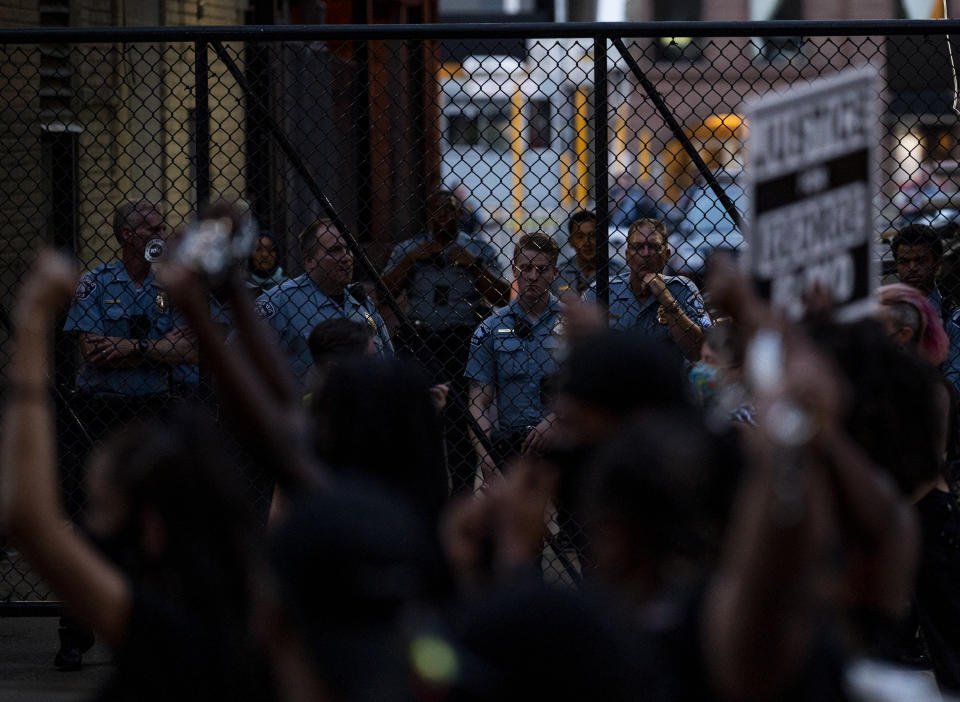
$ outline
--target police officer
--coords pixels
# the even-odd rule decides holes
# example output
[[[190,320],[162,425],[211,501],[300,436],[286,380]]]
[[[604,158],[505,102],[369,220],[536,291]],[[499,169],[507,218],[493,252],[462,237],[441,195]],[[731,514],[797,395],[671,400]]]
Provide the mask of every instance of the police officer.
[[[477,327],[471,338],[470,353],[465,375],[471,382],[470,409],[480,428],[492,442],[496,455],[491,455],[482,441],[474,436],[479,468],[486,479],[510,457],[519,453],[524,442],[545,418],[549,384],[557,371],[563,308],[550,291],[557,274],[558,245],[544,233],[524,234],[516,245],[513,264],[519,294],[513,302],[497,310]]]
[[[926,296],[939,315],[950,342],[950,349],[947,359],[940,369],[960,392],[960,309],[953,309],[943,297],[937,285],[937,277],[939,273],[943,254],[943,241],[932,226],[921,224],[911,224],[898,231],[891,242],[891,248],[896,264],[898,277],[901,282],[917,289]]]
[[[79,392],[99,397],[141,398],[165,394],[181,389],[184,383],[196,383],[197,347],[184,319],[171,307],[167,293],[157,285],[152,272],[152,263],[162,252],[167,235],[162,217],[154,205],[143,202],[135,204],[126,203],[117,208],[114,219],[114,233],[121,246],[122,260],[102,265],[81,277],[64,327],[65,331],[78,331],[80,351],[84,362],[77,381]],[[136,404],[127,398],[126,405]]]
[[[459,230],[461,204],[450,191],[441,190],[432,194],[427,203],[427,232],[401,242],[391,253],[383,275],[384,282],[395,295],[406,294],[409,317],[422,333],[448,333],[466,328],[467,340],[481,318],[477,316],[483,304],[498,306],[508,300],[509,286],[499,265],[496,253],[490,243],[481,243]]]
[[[467,404],[467,384],[463,377],[471,334],[490,308],[505,304],[509,298],[509,287],[492,246],[488,243],[481,243],[460,230],[462,206],[459,199],[449,191],[439,190],[431,195],[427,202],[427,232],[402,242],[392,252],[384,272],[384,282],[396,296],[405,295],[413,329],[400,329],[397,336],[398,348],[403,354],[420,360],[436,383],[445,383],[450,385],[445,414],[445,430],[449,465],[455,492],[471,484],[475,463],[468,425]]]
[[[78,391],[71,403],[80,427],[68,425],[77,435],[63,437],[71,449],[66,451],[62,461],[65,502],[70,517],[77,518],[83,509],[83,469],[89,450],[110,432],[138,418],[161,412],[172,402],[196,390],[198,381],[198,347],[183,318],[170,304],[167,294],[155,281],[151,262],[161,255],[168,234],[158,207],[148,202],[122,203],[114,213],[113,233],[121,248],[121,260],[99,266],[81,277],[63,329],[78,333],[78,342],[83,362],[76,382]],[[61,623],[61,645],[55,664],[62,669],[75,670],[82,665],[81,653],[93,643],[92,635],[65,618]]]
[[[344,318],[362,322],[368,325],[374,333],[374,343],[378,354],[393,353],[393,347],[384,322],[360,285],[350,285],[353,273],[353,256],[343,236],[329,220],[320,219],[307,226],[299,236],[298,242],[305,274],[284,282],[258,297],[255,304],[257,313],[277,332],[293,373],[303,391],[306,387],[312,362],[308,341],[311,332],[317,324],[327,319]]]
[[[573,214],[568,221],[568,242],[572,252],[562,250],[558,265],[558,275],[553,287],[554,294],[561,295],[569,291],[580,297],[595,281],[597,260],[596,216],[592,211],[582,210]],[[609,262],[610,278],[616,277],[624,272],[625,267],[622,261],[611,258]]]
[[[688,360],[697,361],[703,338],[702,329],[711,323],[699,292],[689,279],[661,275],[670,254],[665,226],[661,221],[647,218],[635,221],[629,228],[627,243],[627,263],[630,271],[609,281],[609,309],[610,327],[618,330],[639,329],[650,337],[672,345]],[[596,301],[595,283],[584,295],[584,299]]]

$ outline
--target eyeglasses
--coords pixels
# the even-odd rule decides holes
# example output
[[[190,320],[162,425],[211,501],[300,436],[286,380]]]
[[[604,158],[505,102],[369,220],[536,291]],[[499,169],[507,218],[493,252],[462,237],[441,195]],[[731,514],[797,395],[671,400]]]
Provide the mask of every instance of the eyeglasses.
[[[525,275],[535,271],[538,276],[543,275],[550,271],[554,267],[550,265],[521,264],[521,265],[514,265],[515,270],[521,274]]]
[[[318,259],[327,256],[333,258],[341,258],[351,254],[348,248],[342,245],[338,245],[328,248],[321,246],[316,249],[311,258]]]
[[[644,241],[642,242],[629,243],[627,246],[627,250],[632,253],[642,253],[647,250],[653,253],[661,253],[665,248],[665,244]]]

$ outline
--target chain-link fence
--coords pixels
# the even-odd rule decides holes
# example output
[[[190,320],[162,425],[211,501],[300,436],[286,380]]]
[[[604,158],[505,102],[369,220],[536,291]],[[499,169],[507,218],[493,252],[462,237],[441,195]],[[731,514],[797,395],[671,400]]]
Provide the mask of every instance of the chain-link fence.
[[[879,100],[883,129],[876,232],[885,242],[894,230],[914,221],[934,226],[946,246],[938,281],[946,317],[960,299],[955,237],[960,216],[952,64],[944,32],[958,29],[956,23],[821,23],[369,27],[118,30],[2,33],[0,172],[3,240],[0,299],[7,310],[33,254],[46,241],[73,251],[87,270],[56,340],[55,394],[65,503],[73,517],[83,509],[83,461],[107,431],[190,398],[213,402],[200,354],[182,318],[151,274],[150,260],[181,233],[202,202],[220,198],[243,202],[259,233],[248,265],[260,315],[273,327],[305,393],[321,362],[358,332],[377,349],[420,360],[435,383],[446,384],[446,459],[453,493],[469,491],[517,452],[548,413],[561,349],[561,316],[553,296],[573,293],[605,303],[614,328],[640,327],[694,361],[710,314],[698,292],[707,253],[718,247],[741,249],[743,101],[766,91],[871,62],[885,78]],[[9,545],[0,564],[0,601],[45,600],[49,594]],[[577,578],[576,524],[556,526],[544,563],[557,577]],[[269,502],[270,483],[252,473],[253,500]],[[892,256],[881,246],[885,277],[897,275]],[[229,328],[229,315],[212,299],[213,318]],[[341,317],[359,326],[323,323]]]

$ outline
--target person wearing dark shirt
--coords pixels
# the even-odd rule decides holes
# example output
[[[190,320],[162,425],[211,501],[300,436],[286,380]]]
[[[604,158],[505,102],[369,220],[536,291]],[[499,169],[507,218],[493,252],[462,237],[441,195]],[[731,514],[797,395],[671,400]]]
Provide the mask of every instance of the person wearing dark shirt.
[[[250,556],[254,523],[235,481],[237,470],[226,461],[214,422],[206,413],[180,410],[155,420],[141,420],[107,442],[91,459],[87,480],[90,498],[86,516],[87,538],[68,523],[58,498],[52,404],[49,395],[50,356],[47,343],[55,313],[67,303],[78,276],[71,263],[55,252],[42,251],[19,296],[14,313],[15,346],[9,370],[12,388],[0,435],[0,476],[5,487],[0,523],[39,574],[81,621],[88,623],[116,652],[118,676],[105,699],[169,700],[270,699],[269,681],[248,631],[252,600]]]
[[[930,225],[912,224],[900,230],[891,241],[891,248],[896,264],[898,277],[901,282],[917,289],[926,297],[940,317],[950,342],[948,356],[940,368],[945,375],[960,391],[960,314],[944,297],[937,285],[943,254],[943,244],[937,232]]]

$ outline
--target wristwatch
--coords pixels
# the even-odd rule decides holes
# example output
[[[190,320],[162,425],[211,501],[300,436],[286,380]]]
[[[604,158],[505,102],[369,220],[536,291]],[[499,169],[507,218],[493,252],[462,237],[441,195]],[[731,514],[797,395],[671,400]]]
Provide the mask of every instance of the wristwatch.
[[[146,356],[149,348],[149,344],[147,339],[139,339],[137,346],[138,350],[141,356]]]

